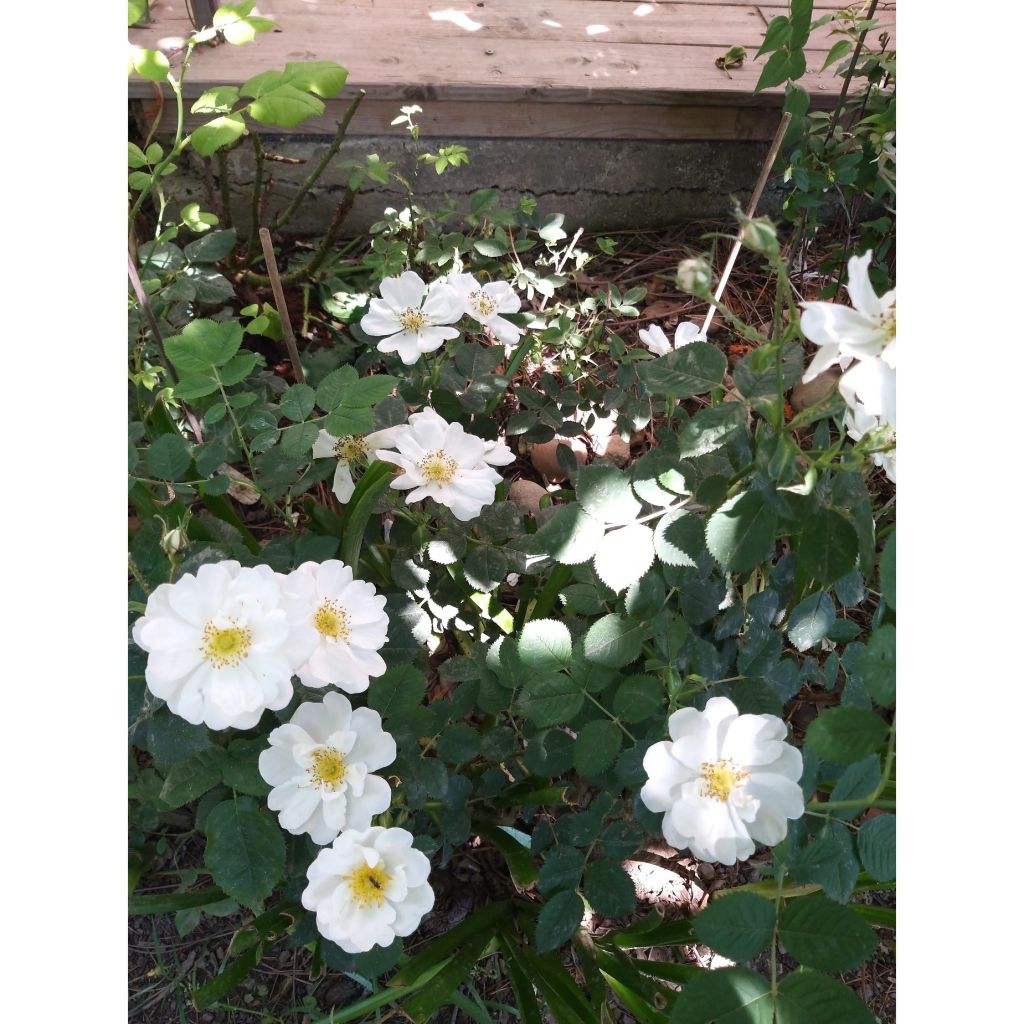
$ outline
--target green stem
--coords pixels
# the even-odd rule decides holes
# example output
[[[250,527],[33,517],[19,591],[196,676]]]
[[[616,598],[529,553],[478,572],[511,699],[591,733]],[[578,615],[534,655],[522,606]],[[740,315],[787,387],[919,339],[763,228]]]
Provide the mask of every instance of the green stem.
[[[571,567],[560,564],[556,565],[527,618],[532,619],[541,618],[548,614],[554,606],[561,591],[571,578]]]

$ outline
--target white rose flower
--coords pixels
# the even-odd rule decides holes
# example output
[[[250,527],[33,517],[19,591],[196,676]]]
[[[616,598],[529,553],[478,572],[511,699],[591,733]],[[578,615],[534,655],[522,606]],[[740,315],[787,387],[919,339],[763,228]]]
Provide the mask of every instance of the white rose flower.
[[[378,459],[395,463],[404,471],[392,481],[392,488],[410,491],[405,500],[410,503],[429,497],[450,508],[457,519],[467,521],[479,515],[484,506],[493,503],[496,486],[502,479],[492,467],[510,464],[516,458],[504,443],[484,440],[465,432],[459,423],[450,424],[430,407],[410,416],[407,426],[393,428],[392,442],[397,451],[378,451]]]
[[[347,953],[365,952],[376,946],[388,946],[397,938],[410,935],[434,904],[434,894],[427,882],[430,866],[428,858],[421,852],[412,848],[413,836],[403,828],[385,828],[377,826],[363,831],[349,830],[341,833],[331,846],[320,852],[307,871],[309,884],[302,894],[302,906],[316,913],[317,928],[324,937],[336,943]]]
[[[827,368],[838,363],[845,370],[854,359],[864,360],[879,356],[894,370],[896,363],[896,294],[894,289],[880,297],[875,293],[868,276],[868,267],[872,254],[870,250],[862,256],[854,256],[849,260],[847,289],[853,309],[830,302],[802,302],[801,329],[807,339],[820,347],[803,376],[803,382],[807,383]]]
[[[394,428],[388,428],[366,435],[348,435],[338,438],[321,428],[313,447],[312,454],[314,458],[336,458],[338,462],[332,485],[332,491],[341,503],[347,503],[354,492],[355,484],[352,474],[352,463],[362,458],[369,464],[375,461],[376,453],[378,449],[389,445],[391,432]]]
[[[449,326],[462,317],[462,305],[458,293],[449,285],[437,282],[429,289],[421,277],[413,271],[406,271],[396,278],[385,278],[380,285],[381,298],[371,298],[369,310],[360,321],[360,327],[366,334],[386,337],[376,345],[380,352],[396,352],[406,366],[414,364],[422,354],[436,350],[447,340],[458,337],[459,330]]]
[[[134,623],[133,639],[149,656],[145,675],[150,691],[166,701],[171,711],[193,724],[205,723],[210,729],[252,728],[265,710],[281,710],[293,696],[292,675],[313,651],[319,635],[308,621],[290,615],[283,604],[280,583],[283,578],[265,565],[243,568],[236,560],[202,565],[195,574],[186,573],[176,583],[159,585],[149,598],[145,614]]]
[[[307,832],[318,846],[330,843],[345,829],[368,830],[372,817],[390,808],[391,788],[387,781],[371,773],[394,762],[397,752],[394,738],[382,729],[379,713],[366,707],[353,710],[349,700],[338,692],[327,693],[322,703],[302,703],[288,723],[273,730],[269,736],[270,747],[259,755],[259,771],[264,780],[273,787],[267,799],[270,810],[278,813],[281,827],[296,836]]]
[[[387,668],[378,652],[388,638],[389,619],[385,612],[386,598],[378,594],[372,584],[354,578],[352,569],[340,560],[329,560],[322,563],[305,562],[282,581],[283,602],[291,619],[308,623],[314,628],[318,642],[306,661],[298,667],[297,674],[304,685],[316,688],[333,685],[349,693],[358,693],[367,690],[371,676],[381,676]]]
[[[522,304],[521,298],[507,281],[495,281],[481,285],[470,273],[450,274],[449,281],[462,298],[465,313],[485,327],[509,350],[519,342],[522,330],[500,314],[520,312]]]
[[[639,338],[646,348],[656,356],[663,356],[673,351],[673,346],[669,341],[663,329],[657,325],[653,325],[649,328],[638,330]],[[688,321],[682,321],[677,326],[674,336],[674,348],[678,349],[694,342],[703,342],[707,340],[705,336],[697,325]]]
[[[753,855],[755,840],[773,846],[786,836],[787,820],[803,816],[804,800],[798,781],[802,772],[801,751],[784,742],[786,725],[778,716],[743,714],[725,697],[713,697],[702,713],[694,708],[684,708],[671,715],[668,724],[671,740],[654,744],[646,753],[642,764],[649,778],[639,795],[651,812],[665,812],[662,827],[666,842],[679,849],[688,849],[699,859],[730,865]]]

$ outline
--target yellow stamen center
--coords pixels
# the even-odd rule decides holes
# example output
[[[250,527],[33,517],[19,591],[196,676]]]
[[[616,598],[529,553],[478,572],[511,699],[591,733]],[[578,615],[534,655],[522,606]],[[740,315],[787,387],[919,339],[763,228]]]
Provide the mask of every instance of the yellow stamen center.
[[[363,865],[342,878],[349,888],[350,895],[353,901],[362,907],[380,907],[385,901],[384,891],[392,878],[381,863],[376,866]]]
[[[340,603],[327,598],[315,611],[312,620],[314,626],[322,636],[332,640],[346,641],[351,633],[350,616],[348,611]]]
[[[896,307],[895,302],[889,309],[882,314],[881,326],[885,336],[885,343],[887,344],[896,338]]]
[[[334,452],[338,458],[348,462],[353,461],[365,455],[367,451],[367,446],[361,436],[348,435],[338,439],[334,446]]]
[[[470,301],[474,306],[476,311],[484,318],[492,316],[497,311],[497,305],[487,294],[482,291],[475,291],[470,294]]]
[[[743,784],[749,777],[749,773],[730,760],[723,759],[713,763],[704,761],[701,766],[701,774],[703,782],[700,792],[701,796],[714,798],[722,802],[727,801],[733,789]]]
[[[458,466],[455,460],[442,450],[438,449],[429,453],[420,460],[417,465],[426,480],[432,483],[449,484],[454,479]]]
[[[241,663],[248,655],[252,645],[252,632],[250,628],[234,625],[220,629],[209,622],[204,627],[200,650],[203,656],[218,668],[233,667]]]
[[[421,330],[426,324],[426,318],[421,310],[407,307],[398,314],[397,318],[404,329],[417,332]]]
[[[312,763],[307,770],[312,785],[321,786],[335,791],[345,779],[347,767],[344,757],[336,748],[324,746],[316,749],[312,755]]]

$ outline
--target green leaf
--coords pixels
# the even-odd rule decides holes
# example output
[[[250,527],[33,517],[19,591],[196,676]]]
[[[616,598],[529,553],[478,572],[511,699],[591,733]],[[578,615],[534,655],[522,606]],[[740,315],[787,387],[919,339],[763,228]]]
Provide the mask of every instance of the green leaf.
[[[242,903],[250,904],[268,897],[284,874],[286,853],[284,836],[276,821],[260,809],[251,797],[243,797],[221,803],[210,812],[206,825],[207,842],[204,862],[211,872],[214,881],[226,894]]]
[[[253,101],[248,110],[251,117],[258,122],[287,128],[293,128],[310,118],[322,115],[325,108],[321,100],[289,84],[283,84]]]
[[[146,12],[146,4],[145,0],[128,0],[128,27],[132,26],[140,20]]]
[[[849,40],[840,40],[832,46],[820,70],[824,71],[832,64],[844,57],[853,49],[853,43]]]
[[[578,735],[574,749],[574,766],[579,773],[585,776],[592,776],[604,771],[612,765],[620,750],[623,735],[618,726],[605,718],[586,723]]]
[[[707,971],[685,985],[670,1014],[670,1024],[773,1024],[773,1011],[769,982],[748,968],[734,967],[721,970]]]
[[[467,582],[480,592],[488,593],[501,583],[509,571],[508,559],[503,552],[495,548],[479,546],[469,552],[464,561],[462,566]]]
[[[311,449],[318,436],[318,426],[314,423],[300,423],[285,428],[281,433],[280,445],[283,452],[291,458],[308,460],[312,458]]]
[[[872,877],[881,882],[889,881],[896,876],[896,817],[891,814],[884,814],[866,822],[860,826],[857,838],[858,853],[863,867]]]
[[[219,887],[209,886],[202,889],[189,892],[162,894],[146,894],[129,896],[128,911],[129,915],[144,915],[176,912],[180,910],[210,905],[225,900],[225,894]]]
[[[266,747],[266,741],[262,739],[237,739],[228,746],[228,756],[223,765],[222,776],[223,782],[238,792],[247,795],[263,798],[269,794],[271,787],[263,778],[259,770],[258,758]]]
[[[726,501],[708,520],[706,531],[707,547],[724,570],[738,572],[753,569],[768,557],[775,535],[777,523],[775,512],[767,505],[760,491],[748,490]]]
[[[347,387],[341,397],[341,404],[346,407],[355,408],[372,406],[390,396],[392,392],[399,382],[396,378],[382,374],[355,380]]]
[[[226,961],[221,966],[221,970],[210,980],[194,989],[192,995],[193,1002],[198,1010],[204,1010],[225,997],[257,966],[263,954],[263,945],[261,941],[257,941],[229,965]]]
[[[330,413],[323,422],[323,428],[336,437],[342,437],[350,435],[365,435],[373,430],[374,423],[372,410],[368,407],[351,408],[344,406]]]
[[[322,60],[317,61],[290,62],[285,65],[283,81],[296,87],[315,94],[323,98],[331,98],[338,95],[346,84],[348,73],[346,69],[333,61]]]
[[[875,1024],[875,1017],[860,999],[845,985],[835,980],[814,972],[791,973],[782,980],[779,989],[776,1012],[776,1024],[807,1024],[811,1022],[826,1022],[830,1024]]]
[[[537,921],[536,942],[535,949],[542,953],[556,949],[569,939],[581,923],[584,911],[584,903],[576,891],[563,891],[552,897],[544,906]]]
[[[676,436],[677,452],[681,458],[693,458],[713,452],[724,445],[729,437],[744,424],[747,414],[745,406],[736,402],[729,402],[701,410],[680,428]]]
[[[191,108],[191,113],[212,113],[223,114],[229,112],[239,98],[239,90],[237,86],[230,86],[225,85],[214,87],[205,91],[193,104]]]
[[[858,661],[858,672],[869,694],[877,704],[888,707],[895,703],[896,695],[896,627],[887,623],[875,630],[868,641]]]
[[[653,563],[655,555],[654,534],[651,528],[643,524],[634,523],[625,527],[611,531],[602,540],[594,557],[594,570],[603,583],[616,593],[623,591],[642,578]]]
[[[850,833],[846,826],[837,821],[831,821],[826,824],[819,837],[802,849],[790,867],[791,877],[794,882],[811,882],[819,885],[827,896],[838,903],[847,903],[856,884],[859,868]]]
[[[620,864],[608,858],[588,865],[584,881],[584,892],[587,901],[596,912],[604,916],[613,918],[626,916],[634,910],[636,902],[636,891],[633,881]]]
[[[806,524],[797,541],[796,550],[803,569],[823,586],[835,582],[856,567],[859,544],[856,530],[846,517],[834,509],[816,507],[811,510]]]
[[[646,623],[634,621],[613,613],[596,620],[588,630],[584,638],[584,652],[588,660],[601,667],[620,668],[635,660],[649,631],[649,627]]]
[[[240,382],[246,378],[262,359],[258,354],[250,352],[239,352],[228,361],[220,370],[219,374],[222,384],[227,387]]]
[[[879,561],[878,571],[880,591],[888,606],[894,609],[896,608],[896,536],[894,532],[886,544]]]
[[[861,760],[877,750],[885,740],[889,731],[889,726],[875,714],[865,709],[849,706],[827,709],[812,721],[806,732],[806,745],[823,759],[848,764]]]
[[[192,725],[163,707],[149,720],[146,738],[147,747],[158,766],[162,767],[176,764],[187,759],[193,755],[210,748],[211,744],[209,733],[204,725]]]
[[[315,402],[315,390],[307,384],[295,384],[288,388],[280,402],[280,410],[282,415],[294,423],[302,423],[310,414],[313,410]]]
[[[604,522],[587,513],[580,504],[574,503],[557,508],[551,518],[535,533],[533,540],[539,550],[549,555],[557,561],[566,565],[580,564],[589,560],[596,552],[605,534]]]
[[[694,342],[663,356],[637,365],[637,374],[650,394],[657,397],[668,396],[678,399],[682,399],[704,394],[721,384],[727,367],[726,356],[715,346],[705,342]]]
[[[556,847],[546,855],[538,876],[538,890],[545,895],[561,889],[575,890],[578,885],[584,865],[584,857],[582,851],[568,845],[561,845]]]
[[[661,680],[653,676],[643,675],[634,675],[624,678],[615,693],[612,708],[616,716],[621,720],[627,722],[642,722],[656,716],[662,709],[665,699],[665,690]]]
[[[628,476],[613,466],[597,464],[581,467],[576,482],[577,499],[587,513],[604,523],[632,523],[641,510],[641,505],[632,492]]]
[[[830,595],[820,590],[800,602],[791,612],[787,626],[788,635],[791,643],[801,652],[807,651],[825,639],[836,619],[835,605]]]
[[[527,623],[524,627],[515,648],[515,652],[523,666],[531,673],[541,674],[557,672],[568,667],[572,656],[572,640],[568,628],[561,622],[549,619],[539,619]]]
[[[212,264],[224,259],[233,251],[236,239],[236,230],[232,229],[211,232],[188,244],[183,251],[186,257],[191,263],[205,263]]]
[[[654,549],[657,556],[664,564],[675,567],[696,567],[700,556],[705,549],[704,526],[699,518],[682,509],[677,509],[669,512],[660,519],[654,534]]]
[[[822,894],[815,894],[790,900],[780,916],[779,925],[780,938],[788,953],[804,965],[816,969],[830,971],[845,971],[854,969],[869,956],[877,944],[877,939],[871,927],[851,909],[834,902]]]
[[[407,664],[389,668],[382,677],[375,679],[367,694],[367,702],[369,707],[381,714],[382,718],[387,720],[404,718],[422,703],[426,682],[423,672],[411,665]]]
[[[222,32],[226,41],[235,45],[241,45],[252,41],[256,34],[268,31],[276,27],[276,23],[269,19],[248,14],[254,4],[244,2],[236,5],[223,5],[213,12],[213,26]]]
[[[788,17],[782,16],[776,16],[769,23],[759,50],[755,56],[759,57],[766,53],[776,50],[788,43],[790,36],[790,23]]]
[[[475,728],[465,723],[455,723],[447,728],[441,735],[438,742],[438,754],[442,759],[450,764],[455,765],[469,761],[479,753],[480,747],[480,734]]]
[[[178,433],[161,434],[146,451],[146,465],[151,475],[160,479],[171,481],[183,480],[191,463],[191,450],[189,445]]]
[[[569,677],[561,672],[535,676],[529,676],[522,681],[523,688],[518,699],[518,705],[523,715],[536,725],[546,726],[566,723],[578,713],[584,702],[584,697],[578,685]]]
[[[187,324],[179,335],[168,338],[164,344],[168,357],[182,375],[207,375],[211,369],[227,363],[240,347],[243,337],[241,325],[234,321],[221,323],[200,318]]]
[[[220,782],[223,764],[226,758],[225,750],[220,747],[210,747],[172,766],[165,779],[161,792],[161,799],[171,810],[197,799]]]
[[[195,129],[188,138],[193,149],[202,156],[209,156],[220,149],[233,143],[245,133],[245,121],[241,114],[230,114],[215,118],[206,124]]]
[[[170,67],[168,59],[163,53],[157,50],[134,47],[132,54],[132,62],[134,70],[141,76],[151,81],[158,82],[166,81]]]
[[[346,365],[331,372],[321,381],[316,390],[316,406],[328,413],[340,405],[346,392],[358,379],[358,374],[354,367]]]
[[[694,921],[694,929],[699,940],[720,954],[734,961],[741,962],[750,960],[767,948],[771,941],[775,924],[775,907],[773,902],[755,894],[742,892],[724,895],[712,902]]]

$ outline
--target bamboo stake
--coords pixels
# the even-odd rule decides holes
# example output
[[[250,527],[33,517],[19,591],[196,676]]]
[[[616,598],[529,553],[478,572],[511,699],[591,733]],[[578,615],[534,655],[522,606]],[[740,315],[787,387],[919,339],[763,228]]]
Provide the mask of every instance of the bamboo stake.
[[[258,232],[274,297],[282,327],[283,337],[292,363],[294,376],[298,383],[304,383],[304,374],[287,310],[283,288],[275,257],[270,233],[267,228],[261,227]]]
[[[778,154],[792,118],[790,112],[784,112],[748,204],[746,215],[748,219],[754,216],[767,182],[768,176]],[[721,301],[730,275],[733,269],[741,248],[741,241],[739,235],[733,245],[714,296],[716,303]],[[709,310],[700,332],[706,335],[717,310],[712,306]]]

